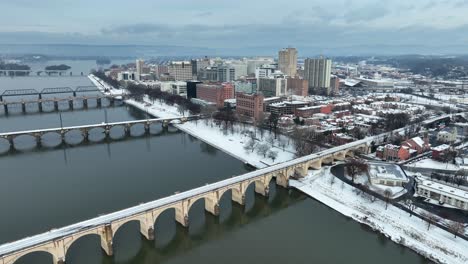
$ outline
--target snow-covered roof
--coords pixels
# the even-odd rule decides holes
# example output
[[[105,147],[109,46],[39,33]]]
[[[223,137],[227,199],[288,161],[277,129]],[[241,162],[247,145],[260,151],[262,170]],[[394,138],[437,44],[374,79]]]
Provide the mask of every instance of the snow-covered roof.
[[[446,150],[450,148],[450,145],[444,144],[440,145],[436,147],[433,147],[432,150],[435,151],[440,151],[438,152]]]
[[[422,181],[418,181],[418,188],[421,187],[428,190],[447,196],[455,198],[463,201],[468,202],[468,192],[464,190],[443,184],[429,180],[420,180]]]

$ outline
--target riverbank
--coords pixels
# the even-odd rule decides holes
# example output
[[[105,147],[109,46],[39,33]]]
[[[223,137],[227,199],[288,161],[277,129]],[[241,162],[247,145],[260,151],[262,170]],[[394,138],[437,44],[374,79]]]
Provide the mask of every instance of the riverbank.
[[[290,186],[299,190],[346,216],[351,218],[360,223],[364,224],[381,233],[393,241],[407,247],[432,260],[440,263],[461,264],[468,263],[468,242],[460,238],[454,238],[453,234],[446,231],[435,226],[430,226],[428,231],[427,223],[417,217],[412,217],[406,212],[390,204],[385,211],[385,202],[378,200],[373,202],[365,195],[353,187],[335,178],[330,172],[330,167],[317,171],[309,171],[309,175],[305,178],[299,181],[295,180],[290,180]]]
[[[173,124],[174,126],[188,134],[234,157],[239,160],[256,168],[263,168],[294,159],[295,151],[291,146],[287,137],[278,134],[278,139],[274,140],[269,139],[274,136],[266,132],[261,136],[259,132],[255,132],[255,128],[246,124],[234,124],[232,129],[223,129],[214,124],[210,118],[203,120],[191,121],[180,124]],[[159,101],[152,101],[146,95],[141,103],[131,99],[125,100],[125,103],[139,109],[144,112],[155,117],[162,118],[171,118],[190,115],[188,111],[184,113],[180,112],[177,106],[171,106]],[[265,155],[259,154],[255,151],[245,151],[244,146],[251,138],[250,133],[259,134],[255,138],[256,143],[270,145],[270,151],[277,153],[275,159],[270,158]],[[102,93],[112,95],[125,95],[127,91],[114,89],[94,75],[88,75],[89,78],[98,88]]]
[[[270,136],[267,131],[262,139],[259,134],[256,138],[257,144],[269,144],[272,150],[278,154],[275,160],[261,155],[254,151],[245,151],[244,146],[251,138],[248,131],[254,132],[254,128],[248,125],[234,124],[233,128],[225,130],[217,126],[210,120],[200,120],[196,121],[191,121],[181,124],[174,124],[174,126],[188,134],[195,137],[204,142],[256,168],[263,168],[294,159],[294,151],[288,143],[283,149],[276,144],[276,146],[271,146],[271,142],[267,142]],[[152,103],[148,98],[144,98],[144,103],[129,99],[124,102],[128,104],[156,117],[163,118],[180,117],[181,115],[176,107],[159,102]],[[283,136],[279,135],[280,140],[287,141],[288,139]]]

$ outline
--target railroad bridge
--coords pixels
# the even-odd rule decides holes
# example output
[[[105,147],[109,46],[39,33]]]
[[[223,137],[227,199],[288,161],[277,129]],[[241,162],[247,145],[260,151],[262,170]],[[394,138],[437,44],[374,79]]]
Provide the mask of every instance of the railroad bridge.
[[[53,256],[54,263],[65,263],[67,252],[73,243],[83,236],[96,235],[100,237],[102,250],[108,255],[113,255],[113,239],[119,228],[130,222],[138,222],[140,226],[140,232],[146,239],[151,240],[155,239],[154,225],[159,216],[167,210],[175,210],[175,220],[184,227],[189,227],[189,212],[193,204],[202,198],[205,202],[205,210],[215,216],[219,215],[219,202],[224,195],[231,192],[231,199],[241,205],[245,204],[246,191],[250,185],[254,184],[255,192],[264,196],[268,196],[270,183],[275,177],[277,185],[288,187],[290,178],[306,176],[309,169],[319,169],[325,164],[338,160],[342,160],[349,156],[353,156],[355,152],[367,153],[369,149],[369,139],[365,139],[323,151],[283,163],[210,184],[154,201],[143,204],[68,226],[0,246],[0,264],[12,264],[21,257],[30,253],[41,251],[47,252]]]

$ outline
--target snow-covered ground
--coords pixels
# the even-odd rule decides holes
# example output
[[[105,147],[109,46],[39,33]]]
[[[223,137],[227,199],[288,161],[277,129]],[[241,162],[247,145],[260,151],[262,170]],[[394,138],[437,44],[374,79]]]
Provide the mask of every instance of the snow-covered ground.
[[[229,129],[225,130],[219,127],[210,120],[197,120],[175,125],[179,129],[213,146],[242,161],[258,168],[262,168],[294,159],[294,149],[288,143],[283,150],[276,141],[271,149],[278,153],[278,157],[274,160],[259,154],[255,151],[253,152],[244,150],[244,145],[250,140],[250,136],[244,131],[254,131],[253,126],[236,124],[234,126],[234,133]],[[124,102],[150,114],[161,118],[172,117],[179,117],[181,114],[176,106],[170,106],[164,103],[157,101],[153,102],[145,96],[144,103],[129,99]],[[259,132],[257,132],[256,140],[258,144],[271,144],[267,142],[270,136],[267,131],[262,139]],[[287,143],[288,139],[282,135],[281,140]],[[185,117],[190,113],[186,112]]]
[[[453,103],[442,101],[435,99],[431,99],[423,97],[417,96],[416,94],[412,95],[413,94],[395,93],[391,93],[390,95],[398,96],[404,99],[405,101],[417,104],[430,106],[445,107],[450,107],[455,110],[459,108]],[[376,95],[387,95],[380,93],[376,93]]]
[[[457,171],[463,167],[450,163],[444,163],[428,158],[427,159],[423,159],[416,162],[405,165],[408,167],[421,168],[431,169],[435,169],[451,171]]]
[[[119,96],[124,95],[126,94],[126,90],[122,89],[115,89],[109,85],[108,84],[92,74],[91,74],[87,76],[93,84],[103,93],[107,95]]]
[[[468,241],[458,238],[454,238],[453,234],[434,226],[427,230],[427,223],[417,217],[410,217],[408,213],[390,204],[385,211],[385,202],[377,200],[373,202],[364,195],[358,195],[355,188],[338,180],[331,180],[335,178],[330,172],[330,167],[326,167],[319,171],[310,171],[309,176],[299,181],[295,180],[290,180],[290,186],[294,187],[346,216],[350,217],[359,222],[368,225],[373,229],[382,233],[395,242],[411,248],[420,254],[434,261],[442,263],[459,264],[464,264],[468,263]]]

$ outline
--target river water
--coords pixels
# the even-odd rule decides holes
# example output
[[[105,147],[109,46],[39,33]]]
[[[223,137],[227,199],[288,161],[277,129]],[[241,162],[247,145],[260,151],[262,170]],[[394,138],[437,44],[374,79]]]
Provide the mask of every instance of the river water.
[[[243,163],[174,128],[166,130],[156,126],[151,128],[153,136],[148,136],[75,145],[80,139],[78,134],[67,135],[68,146],[54,146],[59,141],[52,136],[44,139],[46,147],[39,149],[31,148],[34,141],[27,137],[18,139],[19,150],[0,155],[1,180],[0,185],[0,243],[11,241],[148,201],[247,172]],[[230,195],[223,196],[221,203],[221,214],[217,218],[205,212],[203,201],[198,201],[191,209],[189,215],[190,227],[185,229],[174,222],[174,211],[167,211],[157,221],[155,227],[155,241],[148,242],[140,235],[137,223],[130,223],[120,228],[114,239],[114,257],[108,257],[103,253],[97,235],[80,238],[68,251],[66,263],[273,263],[425,263],[425,260],[410,250],[400,246],[296,191],[276,187],[272,182],[270,197],[266,198],[254,194],[253,186],[249,187],[246,206],[242,207],[230,202]],[[61,115],[63,126],[146,118],[143,112],[124,106],[70,112],[65,110]],[[0,131],[11,131],[60,126],[60,116],[57,112],[29,114],[14,113],[7,116],[0,114]],[[0,78],[0,91],[9,88],[39,88],[63,86],[66,78],[66,86],[76,86],[87,85],[88,79],[78,77],[26,78]],[[44,253],[32,253],[20,259],[17,263],[52,263],[52,258]],[[131,134],[139,135],[143,127],[136,127]],[[118,129],[110,133],[116,137],[123,132]],[[7,149],[6,142],[0,142],[0,148]]]

